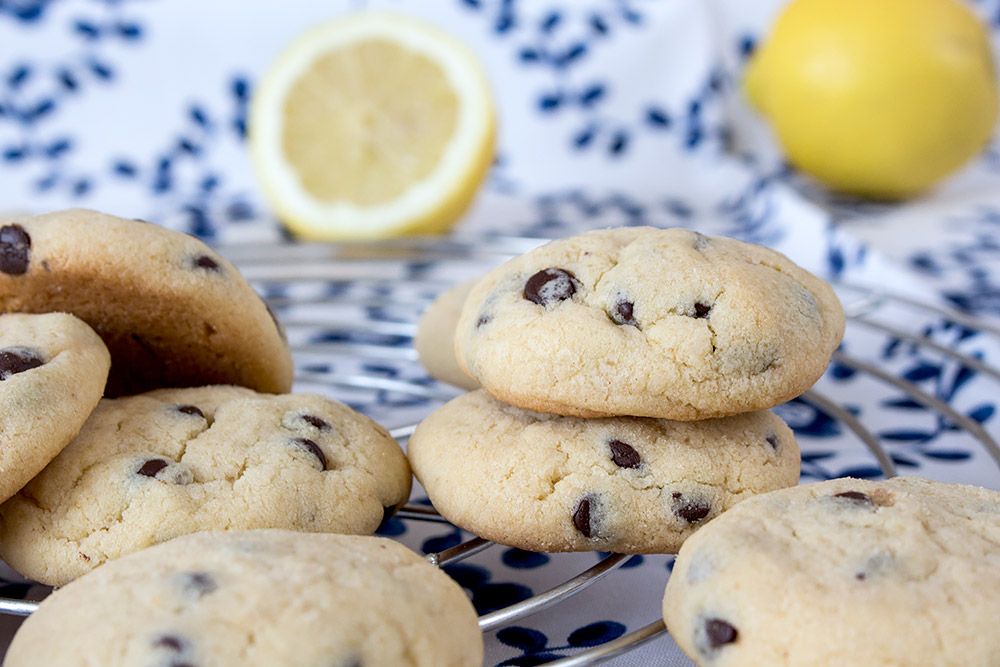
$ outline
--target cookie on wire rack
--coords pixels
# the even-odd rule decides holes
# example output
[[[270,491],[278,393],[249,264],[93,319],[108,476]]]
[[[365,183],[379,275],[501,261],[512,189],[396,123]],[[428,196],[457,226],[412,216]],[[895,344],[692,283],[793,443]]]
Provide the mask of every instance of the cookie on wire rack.
[[[1000,637],[994,628],[1000,609],[1000,493],[973,486],[942,483],[916,477],[900,477],[881,482],[844,478],[778,491],[747,500],[696,533],[683,545],[666,588],[662,607],[667,627],[682,650],[698,664],[707,666],[856,665],[995,665],[1000,663]]]
[[[460,587],[445,574],[399,543],[383,538],[299,533],[277,530],[202,533],[181,537],[108,564],[54,592],[19,629],[5,658],[5,667],[98,665],[102,667],[209,665],[239,665],[245,667],[292,665],[351,667],[480,667],[483,657],[483,642],[474,608]]]
[[[89,324],[104,339],[113,361],[106,391],[107,396],[127,395],[158,388],[232,383],[265,392],[282,393],[291,389],[293,370],[291,355],[280,324],[235,267],[195,237],[149,223],[123,219],[87,210],[68,210],[36,216],[19,216],[0,222],[0,312],[70,312]]]
[[[131,397],[102,400],[77,436],[43,471],[0,508],[0,557],[22,574],[45,584],[62,585],[107,561],[184,534],[213,529],[283,528],[312,532],[370,534],[410,496],[411,471],[399,444],[378,424],[330,398],[308,394],[265,395],[241,387],[217,386],[185,389],[163,389]]]
[[[0,314],[0,405],[4,406],[0,419],[0,502],[9,498],[41,471],[76,435],[102,396],[110,364],[107,348],[91,328],[76,317],[63,313],[43,314]]]
[[[590,232],[552,242],[507,262],[478,281],[467,298],[455,333],[458,364],[495,398],[527,409],[583,417],[629,415],[685,420],[712,418],[773,407],[804,392],[821,376],[844,332],[844,313],[831,287],[773,250],[727,238],[708,236],[686,230],[637,227]]]
[[[453,524],[489,540],[533,551],[609,551],[619,553],[672,553],[700,526],[752,495],[796,484],[799,476],[800,452],[791,430],[772,412],[762,411],[712,420],[685,422],[629,417],[590,419],[557,416],[508,406],[479,390],[452,400],[421,422],[407,443],[407,453],[415,473],[436,509]]]

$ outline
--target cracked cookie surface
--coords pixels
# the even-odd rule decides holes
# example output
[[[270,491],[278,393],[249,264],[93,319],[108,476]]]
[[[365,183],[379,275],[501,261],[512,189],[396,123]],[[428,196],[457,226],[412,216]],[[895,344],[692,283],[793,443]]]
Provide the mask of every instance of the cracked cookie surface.
[[[89,324],[106,343],[113,361],[105,395],[129,395],[156,388],[230,384],[246,386],[259,391],[280,393],[290,391],[293,373],[291,355],[279,322],[235,267],[197,238],[149,223],[123,219],[87,210],[70,210],[30,217],[17,217],[0,222],[0,312],[70,312]]]
[[[528,409],[584,417],[627,415],[696,420],[773,407],[802,393],[821,376],[843,334],[844,314],[833,289],[774,250],[722,237],[710,237],[684,230],[635,227],[591,232],[550,243],[501,265],[478,282],[466,300],[456,331],[456,353],[460,366],[497,399]]]
[[[460,587],[448,576],[405,547],[383,538],[293,533],[279,529],[205,533],[186,536],[115,561],[53,593],[23,625],[12,642],[4,663],[8,667],[47,665],[51,667],[134,667],[198,665],[341,667],[480,667],[484,648],[475,610]]]
[[[879,482],[843,478],[775,492],[746,501],[696,534],[682,547],[666,589],[663,605],[665,622],[680,647],[699,665],[994,665],[1000,663],[1000,638],[994,628],[1000,609],[1000,492],[908,476]]]
[[[436,509],[452,523],[493,541],[534,551],[610,551],[620,553],[673,553],[695,529],[752,495],[796,484],[799,475],[800,453],[791,430],[773,413],[764,411],[693,423],[630,417],[587,419],[555,416],[508,406],[477,390],[450,401],[422,422],[408,441],[407,452],[414,470]]]
[[[44,314],[0,314],[0,403],[3,407],[0,422],[0,502],[9,498],[41,471],[76,435],[102,396],[110,364],[107,348],[92,329],[74,316],[62,313]]]
[[[111,559],[187,533],[216,529],[284,528],[302,531],[369,534],[409,496],[411,473],[402,450],[381,426],[336,401],[312,394],[264,395],[239,387],[212,387],[159,390],[132,397],[102,400],[77,436],[36,478],[0,507],[0,557],[21,573],[40,582],[59,586]]]

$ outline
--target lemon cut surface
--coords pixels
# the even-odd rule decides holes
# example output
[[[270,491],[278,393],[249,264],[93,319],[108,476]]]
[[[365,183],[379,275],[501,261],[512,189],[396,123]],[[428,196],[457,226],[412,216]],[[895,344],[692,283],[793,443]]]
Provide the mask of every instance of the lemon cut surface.
[[[336,20],[299,37],[281,54],[255,91],[250,118],[250,144],[256,172],[273,209],[295,234],[307,239],[362,239],[447,230],[470,204],[492,160],[495,120],[487,79],[477,59],[463,44],[423,23],[393,14],[365,13]]]

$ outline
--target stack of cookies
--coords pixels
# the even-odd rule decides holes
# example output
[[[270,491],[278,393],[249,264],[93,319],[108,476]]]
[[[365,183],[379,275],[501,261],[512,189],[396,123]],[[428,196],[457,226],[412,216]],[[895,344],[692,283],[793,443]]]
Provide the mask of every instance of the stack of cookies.
[[[36,582],[66,587],[46,600],[15,641],[5,665],[281,664],[290,651],[311,664],[366,665],[476,665],[482,660],[482,641],[473,607],[455,583],[406,548],[369,537],[344,537],[317,533],[370,534],[409,497],[412,472],[400,447],[384,428],[343,404],[318,395],[290,393],[294,365],[280,322],[232,265],[196,238],[147,223],[78,210],[0,221],[0,395],[5,409],[0,419],[0,557]],[[430,620],[416,627],[411,617]]]
[[[437,510],[456,525],[494,541],[536,551],[602,550],[623,553],[672,553],[697,527],[750,496],[794,485],[799,476],[800,454],[790,429],[767,409],[801,394],[821,376],[843,334],[844,314],[832,288],[775,251],[729,239],[680,230],[625,228],[587,233],[548,244],[504,264],[474,284],[464,300],[453,338],[458,366],[483,388],[447,403],[418,426],[407,446],[411,464]],[[461,299],[460,289],[447,298]]]

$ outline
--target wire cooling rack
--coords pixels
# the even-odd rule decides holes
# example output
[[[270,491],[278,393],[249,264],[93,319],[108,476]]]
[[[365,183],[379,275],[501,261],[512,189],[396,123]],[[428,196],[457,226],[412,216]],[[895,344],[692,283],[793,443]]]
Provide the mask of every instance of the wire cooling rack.
[[[540,239],[504,237],[413,239],[342,245],[319,244],[227,245],[217,250],[232,261],[278,313],[287,330],[296,363],[296,391],[318,391],[356,407],[382,423],[403,444],[420,418],[461,392],[427,377],[419,365],[412,342],[419,316],[437,294],[545,241]],[[980,352],[969,350],[969,340],[1000,339],[1000,327],[949,309],[869,286],[834,283],[848,316],[848,340],[870,338],[864,349],[885,349],[905,345],[967,375],[974,374],[1000,383],[1000,370],[982,360]],[[845,346],[835,354],[830,374],[860,374],[903,397],[893,405],[917,406],[932,412],[942,428],[972,441],[1000,466],[1000,445],[983,424],[983,415],[969,414],[953,403],[954,396],[922,383],[928,374],[897,368],[884,355],[856,355]],[[797,400],[851,436],[870,464],[850,468],[855,473],[867,469],[867,476],[895,476],[900,464],[912,464],[898,446],[906,437],[877,432],[865,423],[867,416],[822,381]],[[615,572],[631,557],[611,554],[593,566],[539,594],[481,616],[479,626],[486,633],[561,603]],[[650,623],[607,642],[547,663],[564,667],[599,664],[666,635],[658,607],[647,610]],[[440,567],[453,565],[495,545],[475,536],[451,548],[425,555],[428,561]],[[447,522],[428,505],[411,501],[395,515],[406,522]],[[0,613],[24,617],[37,609],[38,602],[0,597]],[[801,435],[804,466],[827,455],[813,452]],[[940,328],[959,332],[942,338]],[[945,481],[984,482],[980,479],[951,479]]]

